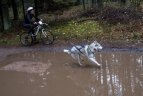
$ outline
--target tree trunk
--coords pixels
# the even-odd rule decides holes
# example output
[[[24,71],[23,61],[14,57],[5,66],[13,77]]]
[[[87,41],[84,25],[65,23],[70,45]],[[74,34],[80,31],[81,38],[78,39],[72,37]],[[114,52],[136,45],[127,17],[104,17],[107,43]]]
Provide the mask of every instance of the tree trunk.
[[[85,0],[82,0],[83,7],[84,11],[86,8],[85,4]]]
[[[103,0],[97,0],[97,5],[99,9],[102,9],[103,7]]]
[[[126,0],[120,0],[121,5],[126,5]]]
[[[34,1],[35,9],[34,7],[35,10],[35,14],[37,18],[38,16],[38,9],[37,2],[39,1],[35,0]]]
[[[2,7],[1,0],[0,3],[0,14],[1,20],[0,21],[2,22],[0,26],[1,26],[2,30],[4,27],[3,20],[3,16]]]
[[[16,0],[12,0],[12,7],[14,16],[14,20],[18,20],[19,19],[17,7]]]
[[[80,0],[76,0],[76,4],[79,5],[80,5],[81,1],[80,3]]]
[[[2,6],[2,10],[3,24],[4,28],[2,29],[7,30],[9,29],[11,25],[10,24],[9,13],[8,4],[6,2],[5,4],[2,4],[1,8]]]
[[[10,27],[9,12],[8,6],[9,5],[5,4],[2,6],[3,18],[4,26],[4,30],[8,30]]]
[[[91,0],[92,4],[92,8],[95,7],[95,3],[94,0]]]
[[[89,9],[92,8],[92,0],[88,0]]]
[[[25,11],[24,0],[21,0],[22,2],[23,13],[23,17],[25,20]]]

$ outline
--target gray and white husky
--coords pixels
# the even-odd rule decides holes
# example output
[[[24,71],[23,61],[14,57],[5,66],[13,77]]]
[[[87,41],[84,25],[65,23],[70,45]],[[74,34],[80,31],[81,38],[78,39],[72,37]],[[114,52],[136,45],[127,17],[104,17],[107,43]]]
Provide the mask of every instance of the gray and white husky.
[[[89,45],[82,46],[78,45],[73,46],[70,50],[64,49],[63,51],[69,54],[74,58],[72,59],[78,60],[78,62],[80,65],[80,66],[84,65],[81,63],[81,55],[86,56],[89,60],[90,61],[100,67],[102,65],[98,63],[95,58],[95,51],[97,50],[101,50],[103,47],[96,41],[95,41]]]

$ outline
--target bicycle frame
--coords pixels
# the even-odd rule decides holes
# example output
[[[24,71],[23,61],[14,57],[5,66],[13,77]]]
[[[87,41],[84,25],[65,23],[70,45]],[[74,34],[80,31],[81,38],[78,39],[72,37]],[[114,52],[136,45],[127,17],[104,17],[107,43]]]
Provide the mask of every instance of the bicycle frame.
[[[35,35],[37,36],[40,30],[44,36],[48,35],[44,32],[44,29],[42,25],[44,24],[47,25],[49,24],[44,23],[41,21],[39,21],[38,24],[39,24],[36,28]]]
[[[40,25],[38,25],[36,29],[36,31],[34,36],[37,36],[40,30],[41,32],[42,33],[44,37],[48,37],[47,36],[46,32],[44,32],[45,29]]]
[[[39,31],[43,30],[42,29],[40,25],[39,24],[36,28],[35,35],[36,37],[38,35]]]

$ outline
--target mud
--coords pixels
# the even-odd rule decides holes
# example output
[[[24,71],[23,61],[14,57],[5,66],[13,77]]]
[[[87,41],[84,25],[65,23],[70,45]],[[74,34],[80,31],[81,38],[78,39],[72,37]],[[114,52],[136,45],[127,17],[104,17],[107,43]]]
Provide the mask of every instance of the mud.
[[[60,51],[51,51],[48,49],[43,48],[37,49],[32,49],[29,48],[25,49],[1,49],[0,56],[0,96],[143,96],[143,51],[119,50],[117,52],[115,48],[110,51],[104,50],[95,54],[98,62],[102,64],[102,68],[97,68],[96,65],[92,65],[87,60],[84,67],[80,67],[77,62],[72,59],[70,55],[67,54]]]

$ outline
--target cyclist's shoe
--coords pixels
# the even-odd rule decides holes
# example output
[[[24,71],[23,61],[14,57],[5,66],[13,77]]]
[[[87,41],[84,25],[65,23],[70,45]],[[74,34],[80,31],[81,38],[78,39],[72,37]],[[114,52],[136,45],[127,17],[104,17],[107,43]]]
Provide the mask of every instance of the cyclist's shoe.
[[[40,43],[36,40],[33,40],[32,43],[35,44]]]
[[[36,36],[32,36],[32,40],[33,42],[32,43],[34,44],[39,43],[36,38]]]

